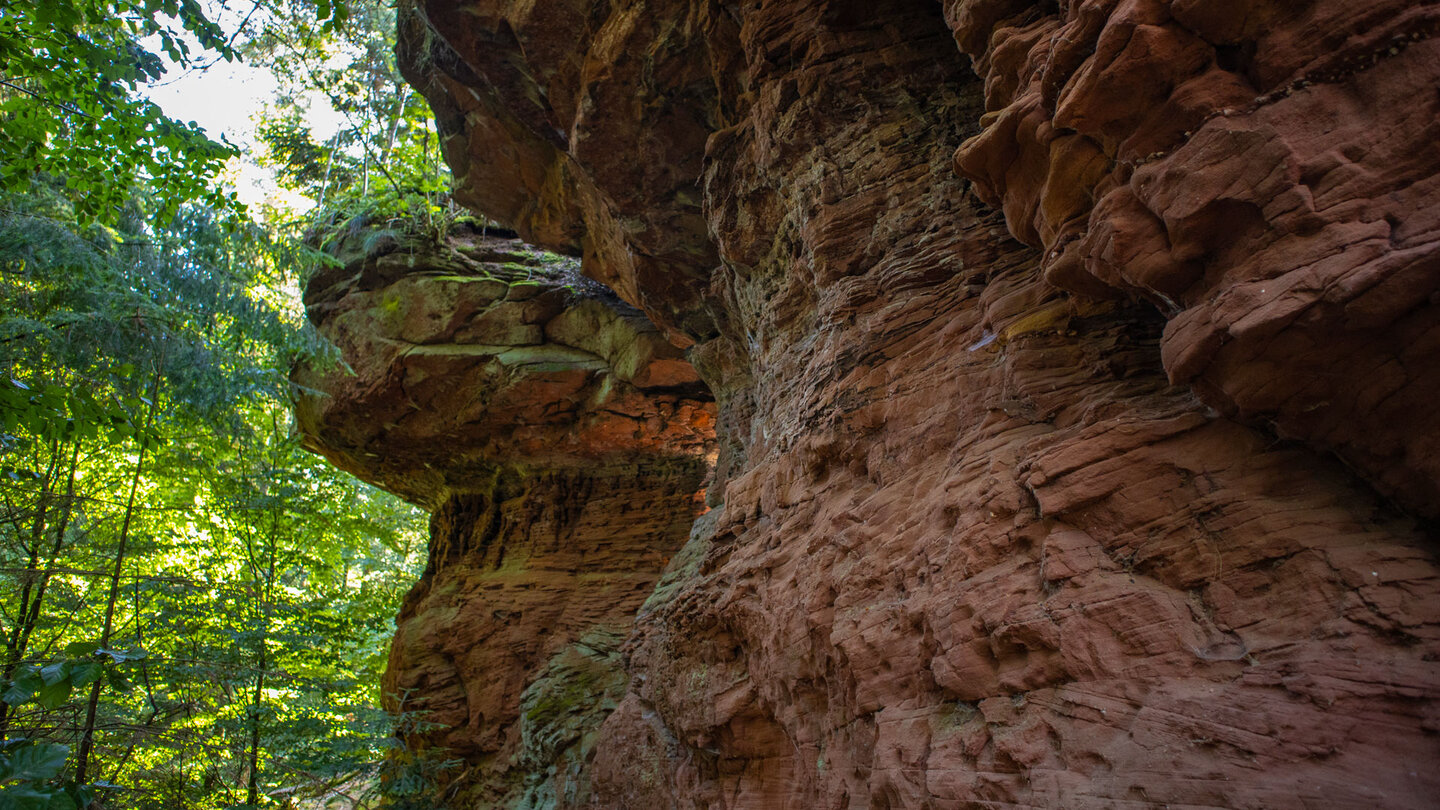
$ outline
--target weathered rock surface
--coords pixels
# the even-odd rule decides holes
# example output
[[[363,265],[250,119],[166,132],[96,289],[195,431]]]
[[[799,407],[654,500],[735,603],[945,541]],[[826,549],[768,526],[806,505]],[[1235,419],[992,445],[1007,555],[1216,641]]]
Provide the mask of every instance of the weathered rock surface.
[[[412,749],[447,749],[438,759],[459,758],[465,766],[440,778],[446,793],[474,806],[584,802],[590,791],[586,762],[600,724],[620,699],[626,680],[619,652],[636,612],[703,508],[700,486],[713,447],[714,405],[689,363],[644,318],[562,260],[509,240],[459,233],[443,246],[363,229],[336,249],[341,263],[310,281],[307,310],[321,332],[336,342],[349,368],[297,370],[297,414],[307,445],[368,480],[405,495],[433,510],[428,569],[403,605],[383,688],[393,708],[411,712]]]
[[[1167,372],[1222,411],[1335,450],[1388,496],[1431,517],[1440,511],[1440,410],[1432,406],[1440,384],[1440,305],[1440,151],[1440,97],[1436,91],[1440,46],[1440,3],[1409,1],[1228,2],[1087,0],[1048,7],[1009,0],[947,0],[947,16],[985,83],[986,127],[958,148],[955,164],[985,202],[1002,207],[1013,235],[1043,249],[1040,268],[1050,282],[1079,292],[1147,297],[1170,317],[1161,347]]]
[[[683,347],[718,400],[719,460],[708,512],[637,612],[623,656],[629,681],[599,690],[618,703],[593,738],[589,794],[553,794],[558,806],[623,808],[1294,807],[1431,807],[1440,801],[1440,573],[1425,518],[1440,513],[1435,357],[1440,226],[1436,141],[1439,72],[1434,3],[948,0],[707,2],[424,0],[404,9],[402,58],[438,111],[462,198],[549,248],[571,253]],[[451,719],[451,746],[472,745],[470,784],[488,799],[509,790],[486,758],[514,722]],[[510,634],[513,624],[447,625],[438,611],[400,637]],[[460,680],[487,671],[499,651],[454,668]],[[538,671],[517,662],[509,694]]]
[[[469,491],[499,463],[546,467],[596,466],[643,456],[693,458],[707,454],[715,420],[710,395],[689,362],[644,317],[558,256],[547,257],[517,240],[458,234],[446,246],[362,231],[335,249],[342,262],[308,282],[305,301],[310,318],[336,344],[349,367],[299,371],[297,384],[323,395],[303,397],[296,408],[300,427],[312,447],[342,468],[435,509],[454,491]]]

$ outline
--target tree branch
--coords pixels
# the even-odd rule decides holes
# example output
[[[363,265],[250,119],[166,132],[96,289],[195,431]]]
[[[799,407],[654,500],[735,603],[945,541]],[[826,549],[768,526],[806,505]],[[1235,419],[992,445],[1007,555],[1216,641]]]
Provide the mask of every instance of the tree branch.
[[[0,79],[0,84],[30,96],[46,104],[68,113],[78,115],[87,118],[95,118],[91,114],[58,102],[52,101],[37,93],[7,80]]]

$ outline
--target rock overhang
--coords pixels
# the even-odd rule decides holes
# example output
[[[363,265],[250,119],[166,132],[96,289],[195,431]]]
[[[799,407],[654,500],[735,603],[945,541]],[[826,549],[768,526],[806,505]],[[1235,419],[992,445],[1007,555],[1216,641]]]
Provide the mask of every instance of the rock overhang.
[[[424,0],[406,5],[402,63],[439,112],[459,197],[552,249],[574,255],[689,351],[717,396],[723,505],[702,521],[636,619],[625,651],[630,688],[602,729],[592,765],[601,807],[740,806],[1108,806],[1129,801],[1202,805],[1433,804],[1435,739],[1437,611],[1433,540],[1323,454],[1274,433],[1342,453],[1378,487],[1426,510],[1435,410],[1414,405],[1434,388],[1434,238],[1434,154],[1420,85],[1434,82],[1433,3],[952,0],[948,2],[597,3]],[[1246,196],[1287,204],[1308,194],[1325,203],[1262,234]],[[458,742],[496,737],[514,726],[460,720],[442,732]],[[492,650],[473,661],[488,677],[532,678]],[[1292,90],[1251,109],[1244,83]],[[1316,268],[1329,243],[1361,264]],[[484,792],[505,781],[476,770],[469,786]],[[1373,149],[1366,123],[1384,120],[1385,148]],[[437,612],[415,629],[454,635]],[[402,661],[398,674],[422,680],[428,670]],[[1263,275],[1301,269],[1279,289]]]
[[[307,313],[318,330],[337,345],[340,362],[302,366],[294,372],[297,420],[306,445],[359,476],[431,508],[490,468],[598,468],[673,463],[702,465],[713,452],[715,411],[712,396],[686,359],[642,315],[599,284],[578,274],[575,261],[537,250],[514,238],[488,236],[461,228],[439,245],[413,236],[363,228],[331,248],[336,260],[306,287]]]

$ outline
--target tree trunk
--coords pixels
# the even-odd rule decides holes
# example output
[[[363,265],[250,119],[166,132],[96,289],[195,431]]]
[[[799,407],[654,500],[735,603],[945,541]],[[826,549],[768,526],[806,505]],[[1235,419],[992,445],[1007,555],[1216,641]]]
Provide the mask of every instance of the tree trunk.
[[[27,579],[16,624],[7,649],[7,656],[3,674],[5,681],[12,680],[19,663],[25,658],[29,644],[39,620],[46,591],[73,512],[75,476],[77,471],[80,442],[77,438],[72,448],[64,498],[60,504],[61,512],[55,530],[55,536],[43,566],[38,568],[38,547],[32,551],[29,575],[38,578],[31,594],[31,581]],[[9,704],[0,699],[0,740],[6,736],[10,719]],[[37,518],[37,526],[44,522],[46,511],[45,503],[49,494],[48,485],[43,493],[41,511]]]
[[[27,567],[21,575],[22,584],[20,605],[6,645],[3,669],[4,680],[8,683],[13,677],[16,669],[23,656],[22,645],[24,618],[29,615],[32,593],[39,580],[39,558],[50,502],[51,484],[59,456],[58,443],[52,441],[51,446],[49,468],[43,476],[29,543]],[[8,728],[9,704],[0,699],[0,739]]]
[[[403,118],[404,109],[408,98],[410,87],[401,81],[396,87],[396,101],[392,109],[391,119],[387,128],[385,145],[380,154],[380,163],[387,165],[397,137],[400,123]]]
[[[248,755],[247,806],[251,808],[258,807],[258,755],[261,735],[260,718],[265,680],[265,669],[268,664],[263,634],[252,703],[250,709],[251,728],[249,753]]]
[[[160,373],[158,367],[151,388],[151,398],[148,404],[148,410],[139,437],[139,451],[134,469],[112,569],[100,645],[102,649],[109,648],[114,627],[114,614],[120,588],[120,581],[131,527],[134,514],[139,481],[141,479],[149,445],[149,438],[144,434],[152,422],[158,398]],[[93,682],[87,705],[86,714],[77,758],[76,781],[82,784],[86,783],[94,744],[94,734],[100,694],[104,678]]]
[[[278,550],[279,508],[272,502],[270,509],[271,526],[266,536],[267,546],[263,580],[260,585],[262,617],[256,677],[252,701],[249,712],[251,721],[250,743],[248,756],[247,805],[252,808],[258,807],[258,794],[259,752],[261,740],[261,715],[263,707],[265,678],[268,665],[268,635],[272,611],[273,589]],[[254,550],[253,533],[247,541],[250,548],[248,556],[255,576],[259,580],[261,572]],[[269,481],[274,471],[267,460],[261,468]],[[278,432],[278,426],[272,423],[272,435]]]

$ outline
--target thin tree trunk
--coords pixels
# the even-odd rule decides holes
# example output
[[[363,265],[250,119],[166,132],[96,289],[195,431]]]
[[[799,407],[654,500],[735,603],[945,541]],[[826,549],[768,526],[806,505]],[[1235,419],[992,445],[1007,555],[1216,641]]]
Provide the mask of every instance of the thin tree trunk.
[[[45,594],[52,576],[54,568],[73,514],[75,480],[78,467],[78,454],[80,450],[80,442],[77,438],[73,447],[67,475],[66,491],[63,499],[58,523],[55,528],[55,538],[51,545],[29,612],[25,617],[24,632],[21,642],[22,655],[26,650],[32,634],[38,623]]]
[[[260,718],[265,680],[265,669],[268,664],[264,637],[262,634],[260,655],[252,703],[250,710],[251,720],[250,748],[248,757],[247,806],[253,808],[258,806],[258,755],[261,735]]]
[[[149,715],[140,724],[141,729],[150,729],[159,717],[161,710],[155,698],[154,687],[149,674],[148,660],[142,659],[140,663],[141,678],[145,686],[146,698],[150,708]],[[133,609],[136,645],[142,649],[146,643],[143,634],[141,619],[143,614],[140,599],[140,580],[137,576],[132,591],[134,604]],[[137,732],[132,735],[132,741],[126,748],[125,752],[115,763],[111,781],[119,782],[137,746],[135,738],[139,736]]]
[[[70,458],[65,495],[62,501],[59,521],[55,528],[55,537],[43,566],[37,570],[38,579],[32,596],[28,579],[15,629],[7,651],[7,658],[3,674],[6,681],[11,681],[20,661],[24,660],[30,642],[39,620],[46,591],[73,512],[75,478],[77,470],[80,441],[76,439]],[[10,719],[9,704],[0,699],[0,738],[4,738],[7,733]],[[38,548],[32,554],[31,571],[36,571],[38,554]],[[43,505],[37,522],[44,521],[45,511]]]
[[[145,434],[153,420],[159,393],[160,372],[158,366],[151,387],[151,397],[146,417],[139,435],[139,451],[133,473],[110,579],[103,630],[100,641],[101,649],[110,647],[114,624],[115,608],[120,588],[120,582],[135,506],[139,483],[141,479],[150,441]],[[100,694],[104,678],[92,683],[77,759],[76,781],[82,784],[86,783],[94,744],[94,734]]]
[[[23,656],[21,641],[23,633],[24,618],[29,614],[31,597],[39,577],[39,558],[49,506],[53,476],[58,462],[59,452],[57,443],[52,440],[49,467],[43,478],[37,504],[37,511],[31,529],[31,535],[28,547],[29,557],[25,571],[21,575],[22,584],[20,604],[6,644],[3,669],[3,675],[6,682],[12,680],[16,669]],[[8,728],[9,704],[0,699],[0,739]]]
[[[268,635],[272,610],[278,539],[279,520],[278,509],[272,502],[270,509],[271,525],[267,535],[268,545],[264,579],[260,586],[262,617],[257,671],[250,713],[251,723],[250,745],[248,757],[247,806],[258,807],[259,755],[261,736],[261,716],[263,705],[266,670],[269,664],[268,653]],[[249,558],[256,577],[260,577],[260,567],[254,551],[253,533],[249,533]],[[274,471],[267,460],[261,467],[265,474],[267,487]],[[278,432],[278,426],[272,422],[272,435]]]
[[[387,129],[385,145],[380,154],[379,160],[380,164],[388,164],[391,153],[398,134],[398,130],[409,94],[409,86],[401,81],[396,88],[396,101],[393,107],[390,124]]]
[[[338,147],[339,131],[332,138],[330,149],[327,153],[326,167],[322,182],[319,197],[317,201],[317,209],[323,211],[334,158],[334,152]]]
[[[263,619],[259,644],[258,666],[251,708],[251,729],[249,758],[249,775],[247,785],[247,804],[253,807],[258,806],[258,762],[261,733],[260,719],[263,706],[266,670],[269,664],[268,655],[268,634],[276,559],[276,542],[275,533],[278,529],[278,519],[272,511],[272,521],[266,577],[262,587],[262,601]]]
[[[42,478],[41,489],[37,502],[37,509],[34,521],[31,526],[31,536],[27,547],[29,558],[26,571],[22,576],[21,604],[7,644],[6,677],[10,676],[18,659],[15,653],[18,647],[24,616],[28,614],[30,599],[38,579],[40,549],[43,542],[52,493],[51,486],[59,463],[60,453],[58,440],[51,440],[49,466]]]

